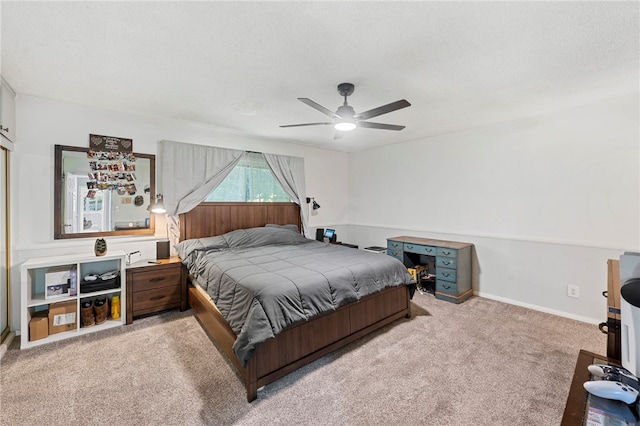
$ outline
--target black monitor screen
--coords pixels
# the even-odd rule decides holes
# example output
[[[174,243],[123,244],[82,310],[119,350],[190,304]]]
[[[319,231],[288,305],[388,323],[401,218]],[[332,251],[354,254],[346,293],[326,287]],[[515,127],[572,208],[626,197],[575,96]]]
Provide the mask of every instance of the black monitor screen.
[[[326,229],[324,235],[324,237],[330,240],[332,239],[335,233],[335,230],[333,229]]]

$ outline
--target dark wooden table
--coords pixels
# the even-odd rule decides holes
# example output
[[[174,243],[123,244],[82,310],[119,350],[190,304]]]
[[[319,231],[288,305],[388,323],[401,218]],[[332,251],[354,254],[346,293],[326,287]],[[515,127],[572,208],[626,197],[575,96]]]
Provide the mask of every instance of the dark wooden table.
[[[619,401],[609,400],[590,395],[583,387],[585,381],[595,380],[586,367],[592,364],[606,364],[619,366],[619,362],[615,360],[583,350],[581,350],[578,357],[562,420],[561,426],[586,426],[588,417],[591,424],[596,425],[600,424],[633,425],[640,424],[636,413],[627,405]],[[609,419],[609,423],[604,423],[604,419]]]

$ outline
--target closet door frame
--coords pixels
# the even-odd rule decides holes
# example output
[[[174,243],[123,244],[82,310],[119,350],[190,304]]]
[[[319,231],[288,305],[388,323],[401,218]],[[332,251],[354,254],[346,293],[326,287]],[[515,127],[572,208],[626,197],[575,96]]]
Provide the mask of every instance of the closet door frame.
[[[10,172],[9,168],[10,164],[9,158],[11,149],[11,144],[5,144],[4,139],[0,145],[0,151],[2,151],[2,156],[0,160],[2,164],[0,168],[3,172],[4,186],[0,192],[3,201],[0,204],[0,208],[4,208],[4,219],[0,225],[5,232],[0,233],[3,237],[0,245],[4,245],[4,255],[0,262],[4,262],[5,267],[2,278],[6,284],[6,289],[0,289],[3,293],[2,296],[6,298],[6,312],[0,312],[7,326],[0,330],[0,343],[9,335],[11,328],[11,308],[10,271],[11,267],[10,258],[10,187]]]

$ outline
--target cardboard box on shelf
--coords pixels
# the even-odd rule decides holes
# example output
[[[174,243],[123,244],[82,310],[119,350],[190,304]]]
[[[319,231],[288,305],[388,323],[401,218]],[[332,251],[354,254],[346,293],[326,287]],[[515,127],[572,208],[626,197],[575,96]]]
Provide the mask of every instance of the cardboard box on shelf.
[[[70,330],[75,330],[77,327],[76,323],[77,317],[77,302],[73,300],[71,301],[51,304],[49,307],[48,321],[49,329],[49,334],[53,334]]]
[[[49,334],[48,329],[49,324],[48,319],[48,311],[41,311],[33,314],[29,323],[29,340],[32,341],[42,339],[48,337]]]

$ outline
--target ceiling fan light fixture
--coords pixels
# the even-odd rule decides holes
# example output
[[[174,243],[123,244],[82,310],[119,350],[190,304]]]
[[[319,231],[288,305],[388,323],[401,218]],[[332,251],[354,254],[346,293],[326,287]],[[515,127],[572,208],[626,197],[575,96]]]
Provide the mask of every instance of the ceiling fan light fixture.
[[[341,131],[350,131],[355,129],[356,128],[356,124],[352,122],[344,121],[346,122],[339,122],[334,125],[334,129]]]
[[[394,102],[357,114],[353,108],[347,104],[347,97],[353,94],[354,88],[353,83],[342,83],[338,85],[338,93],[344,97],[344,103],[334,112],[315,102],[308,98],[298,98],[298,100],[313,108],[332,119],[332,121],[309,123],[282,125],[279,127],[297,127],[323,125],[332,125],[337,132],[334,133],[334,140],[342,137],[342,132],[352,131],[358,127],[373,129],[378,129],[399,131],[405,128],[404,126],[370,122],[365,120],[395,111],[412,105],[404,99]]]

